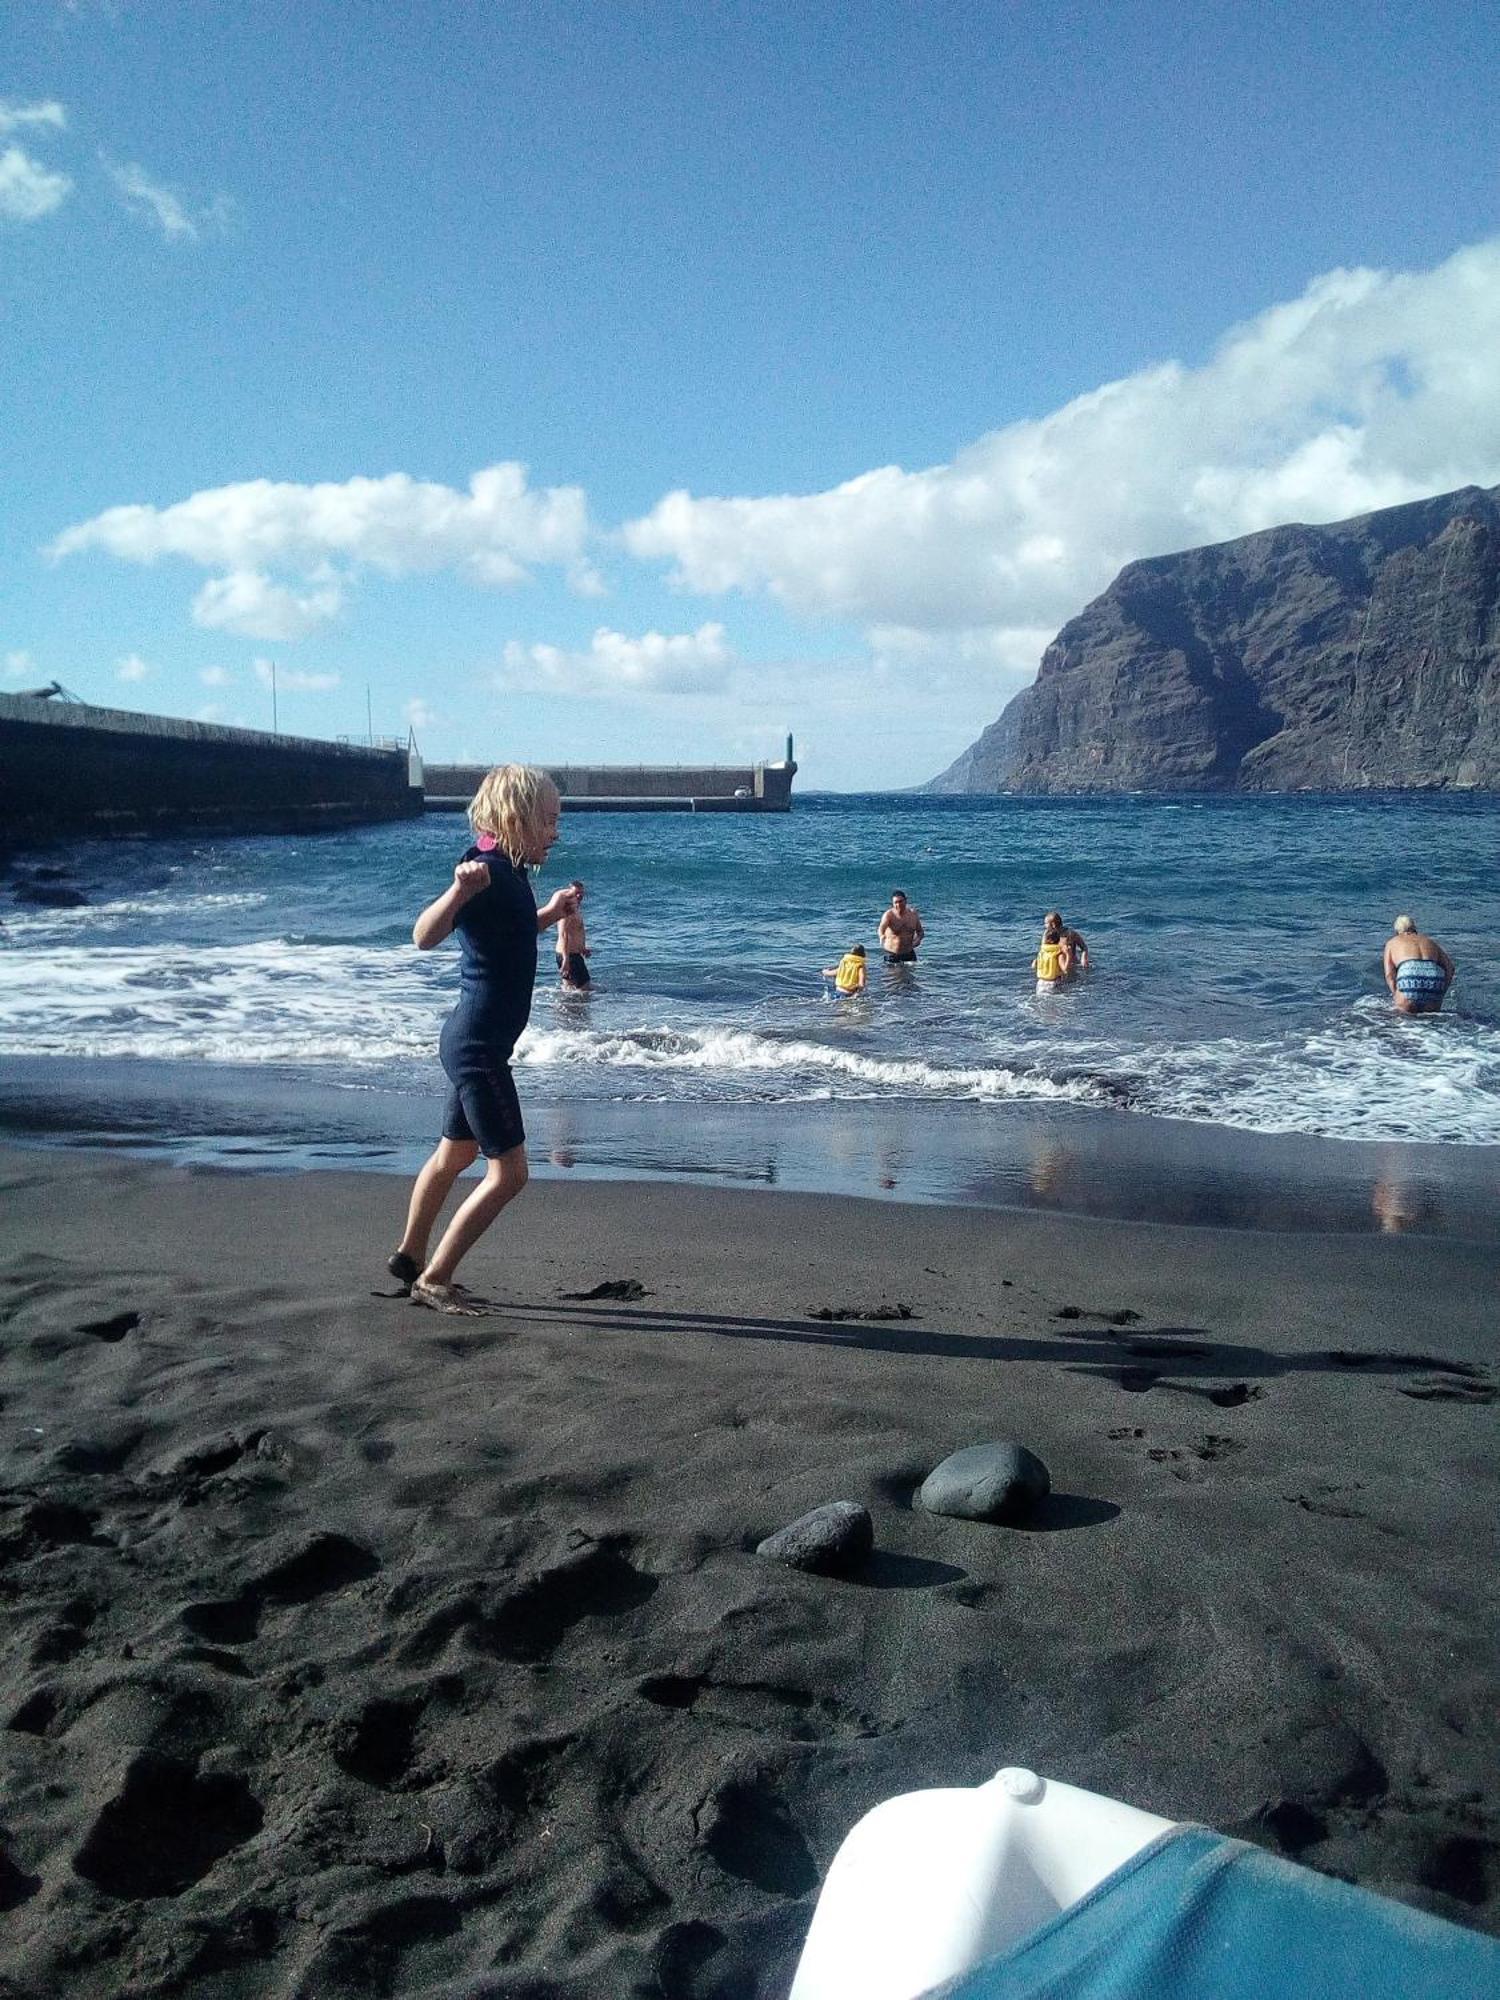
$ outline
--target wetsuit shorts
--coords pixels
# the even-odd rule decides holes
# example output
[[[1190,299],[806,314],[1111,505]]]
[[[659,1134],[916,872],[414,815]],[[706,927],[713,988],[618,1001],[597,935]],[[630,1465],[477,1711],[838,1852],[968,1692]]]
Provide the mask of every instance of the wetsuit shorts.
[[[575,952],[560,956],[558,961],[561,977],[566,984],[577,987],[588,987],[591,983],[590,971],[582,953]]]
[[[889,950],[883,950],[883,956],[885,964],[899,964],[916,963],[916,952],[912,950],[893,952]]]
[[[1398,962],[1394,974],[1397,993],[1419,1011],[1435,1011],[1440,1008],[1448,983],[1447,976],[1441,964],[1436,961],[1411,958]]]
[[[444,1139],[476,1142],[485,1159],[497,1158],[525,1143],[525,1133],[516,1085],[508,1064],[498,1060],[486,1070],[472,1069],[451,1086],[445,1105],[441,1129]]]

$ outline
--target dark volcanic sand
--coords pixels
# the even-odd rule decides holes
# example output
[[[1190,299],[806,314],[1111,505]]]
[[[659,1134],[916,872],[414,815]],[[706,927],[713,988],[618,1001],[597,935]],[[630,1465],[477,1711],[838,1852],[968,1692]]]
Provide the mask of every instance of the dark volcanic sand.
[[[855,1817],[896,1790],[978,1781],[1010,1762],[1260,1840],[1319,1867],[1500,1933],[1496,1253],[1459,1243],[1233,1233],[644,1185],[534,1185],[463,1274],[505,1303],[485,1322],[446,1321],[376,1296],[405,1188],[379,1177],[198,1175],[88,1154],[0,1152],[4,1802],[0,1810],[0,1993],[8,1996],[453,1994],[749,2000],[784,1994],[820,1875]],[[1032,1529],[986,1527],[912,1512],[911,1491],[950,1450],[1014,1437],[1047,1461],[1054,1492]],[[778,1568],[750,1552],[761,1537],[830,1498],[871,1508],[878,1552],[860,1582]]]

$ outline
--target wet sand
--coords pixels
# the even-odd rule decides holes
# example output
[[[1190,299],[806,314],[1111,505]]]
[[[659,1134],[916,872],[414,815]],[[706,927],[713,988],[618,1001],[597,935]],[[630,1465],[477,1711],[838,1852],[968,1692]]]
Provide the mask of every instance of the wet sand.
[[[819,1876],[854,1818],[896,1790],[977,1781],[1010,1762],[1234,1832],[1465,1923],[1500,1933],[1500,1704],[1496,1704],[1500,1369],[1494,1249],[1436,1238],[1274,1234],[639,1183],[534,1183],[463,1274],[501,1303],[483,1322],[445,1321],[378,1292],[405,1190],[382,1175],[197,1173],[90,1152],[0,1151],[5,1750],[0,1991],[9,1996],[446,1994],[756,2000],[785,1993]],[[914,1487],[953,1448],[1012,1437],[1046,1460],[1054,1494],[1028,1529],[961,1524],[913,1509]],[[752,1553],[762,1536],[831,1498],[870,1507],[877,1551],[862,1576],[839,1582],[781,1568]]]

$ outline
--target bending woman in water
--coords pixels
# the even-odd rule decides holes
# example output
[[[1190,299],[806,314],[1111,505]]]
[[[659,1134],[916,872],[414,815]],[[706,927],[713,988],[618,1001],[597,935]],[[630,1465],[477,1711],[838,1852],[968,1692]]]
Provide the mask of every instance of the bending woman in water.
[[[538,909],[526,871],[542,863],[556,839],[561,801],[550,777],[534,768],[506,764],[488,772],[468,810],[476,841],[458,862],[451,885],[419,914],[412,933],[417,948],[429,951],[456,931],[462,956],[459,999],[441,1032],[440,1059],[451,1086],[437,1147],[419,1173],[411,1194],[405,1232],[387,1267],[410,1291],[412,1301],[442,1312],[475,1317],[486,1309],[453,1280],[460,1260],[529,1180],[524,1128],[509,1057],[529,1018],[537,964],[537,936],[573,908],[573,891],[564,888]],[[482,1151],[486,1177],[458,1207],[431,1258],[428,1254],[429,1236],[454,1182]]]

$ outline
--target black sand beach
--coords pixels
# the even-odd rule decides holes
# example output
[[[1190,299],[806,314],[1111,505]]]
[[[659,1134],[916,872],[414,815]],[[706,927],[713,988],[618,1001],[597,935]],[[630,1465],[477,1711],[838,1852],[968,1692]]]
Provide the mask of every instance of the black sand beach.
[[[465,1277],[503,1302],[491,1319],[453,1323],[377,1295],[405,1190],[389,1176],[196,1173],[92,1152],[0,1152],[5,1766],[0,1992],[10,1996],[443,1994],[763,2000],[785,1993],[820,1875],[855,1817],[896,1790],[976,1782],[1010,1762],[1237,1833],[1459,1921],[1500,1933],[1496,1251],[1474,1241],[1236,1231],[653,1184],[538,1183],[479,1248]],[[915,1512],[912,1490],[949,1450],[1014,1437],[1049,1464],[1054,1494],[1028,1529],[975,1526]],[[821,1500],[867,1504],[877,1553],[858,1581],[817,1579],[757,1558],[754,1543]]]

